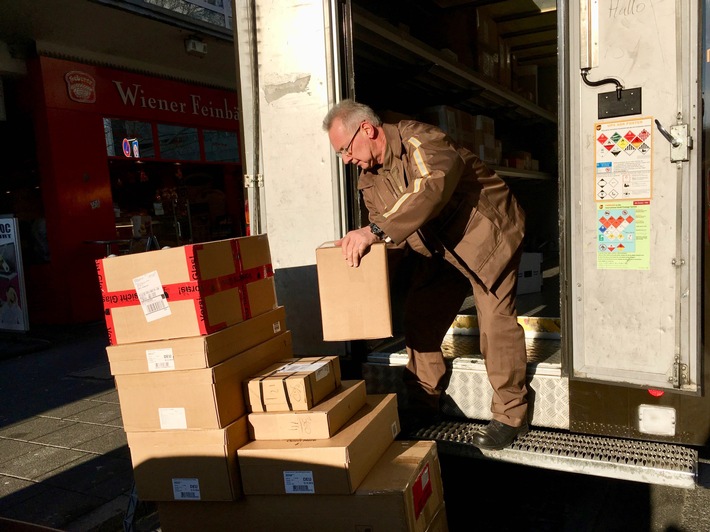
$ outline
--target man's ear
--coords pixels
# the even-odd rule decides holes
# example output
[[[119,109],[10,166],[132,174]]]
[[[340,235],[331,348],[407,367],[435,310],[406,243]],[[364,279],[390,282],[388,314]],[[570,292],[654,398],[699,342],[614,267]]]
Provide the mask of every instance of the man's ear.
[[[369,139],[373,139],[377,138],[378,134],[378,130],[372,124],[367,121],[364,121],[361,126],[366,133]]]

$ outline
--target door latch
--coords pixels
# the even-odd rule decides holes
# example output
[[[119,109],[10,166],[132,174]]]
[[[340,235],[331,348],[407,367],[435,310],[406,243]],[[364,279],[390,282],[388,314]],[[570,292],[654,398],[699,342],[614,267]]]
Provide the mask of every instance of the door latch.
[[[670,127],[670,132],[664,128],[658,119],[655,119],[656,126],[663,137],[671,144],[670,155],[671,162],[681,162],[689,160],[689,152],[693,145],[692,137],[688,136],[688,125],[682,123],[682,118],[679,112],[678,117],[678,123]]]

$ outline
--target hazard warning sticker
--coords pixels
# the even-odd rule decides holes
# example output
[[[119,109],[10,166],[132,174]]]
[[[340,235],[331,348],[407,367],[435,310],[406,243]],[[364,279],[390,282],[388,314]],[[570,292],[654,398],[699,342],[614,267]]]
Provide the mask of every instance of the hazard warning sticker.
[[[597,211],[597,269],[608,269],[648,270],[650,266],[650,200],[637,200],[626,202],[614,202],[599,204]]]
[[[595,124],[595,201],[612,201],[642,199],[652,199],[652,117],[638,119],[599,123]]]

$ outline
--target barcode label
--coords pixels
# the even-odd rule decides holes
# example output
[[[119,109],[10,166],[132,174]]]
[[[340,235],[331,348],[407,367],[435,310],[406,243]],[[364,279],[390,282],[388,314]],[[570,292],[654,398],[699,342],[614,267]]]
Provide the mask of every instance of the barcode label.
[[[278,321],[273,323],[273,331],[275,335],[281,331],[281,325],[280,321]]]
[[[146,320],[150,322],[169,316],[171,312],[161,283],[157,271],[153,271],[133,279],[133,283],[143,310]]]
[[[172,480],[174,500],[199,500],[201,499],[199,483],[199,479],[195,478],[173,478]]]
[[[146,355],[149,372],[162,371],[169,371],[175,369],[175,362],[172,348],[163,348],[159,349],[152,349],[146,350]]]
[[[313,471],[283,471],[285,492],[288,494],[314,494],[315,492],[313,476]]]

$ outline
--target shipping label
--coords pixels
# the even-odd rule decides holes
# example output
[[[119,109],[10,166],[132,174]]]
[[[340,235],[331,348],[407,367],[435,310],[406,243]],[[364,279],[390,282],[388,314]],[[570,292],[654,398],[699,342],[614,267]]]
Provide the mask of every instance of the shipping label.
[[[158,349],[150,349],[146,350],[146,355],[149,372],[164,371],[168,371],[175,370],[175,362],[172,348],[162,348]]]
[[[172,315],[164,291],[157,272],[153,271],[133,279],[133,283],[146,319],[149,323],[156,320]]]
[[[284,471],[284,486],[286,494],[314,494],[315,492],[313,476],[313,471]]]

